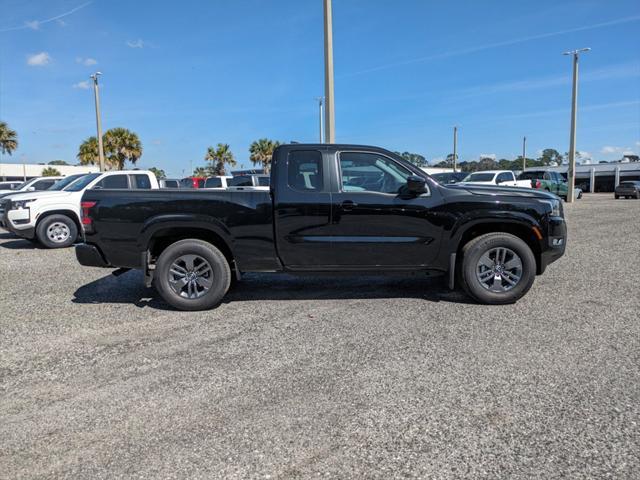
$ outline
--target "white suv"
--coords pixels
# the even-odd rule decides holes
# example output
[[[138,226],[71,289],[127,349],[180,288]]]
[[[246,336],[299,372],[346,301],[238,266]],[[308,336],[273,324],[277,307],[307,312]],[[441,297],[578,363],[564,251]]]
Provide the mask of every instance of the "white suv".
[[[81,231],[81,199],[85,190],[90,189],[159,189],[156,177],[152,172],[139,170],[129,170],[87,174],[66,185],[62,190],[52,190],[41,192],[14,194],[5,199],[0,199],[0,210],[4,210],[4,216],[0,220],[6,228],[18,236],[29,239],[36,239],[46,248],[58,248],[67,247],[73,244]]]
[[[39,191],[43,191],[48,189],[52,186],[59,180],[63,178],[59,176],[52,176],[48,177],[37,177],[21,183],[13,189],[0,189],[0,197],[2,197],[22,192]]]

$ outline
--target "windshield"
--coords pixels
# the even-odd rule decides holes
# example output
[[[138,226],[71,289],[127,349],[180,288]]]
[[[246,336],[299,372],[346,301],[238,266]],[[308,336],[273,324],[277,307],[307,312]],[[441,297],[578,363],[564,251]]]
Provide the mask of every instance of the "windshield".
[[[21,190],[25,188],[36,180],[35,178],[26,181],[20,184],[16,187],[15,186],[15,190]]]
[[[78,179],[67,187],[65,191],[77,192],[83,189],[94,180],[99,177],[102,173],[92,173],[86,175],[79,179]]]
[[[466,182],[475,181],[479,182],[483,182],[492,181],[495,175],[494,173],[473,173],[469,175],[462,181]]]
[[[51,191],[58,191],[63,190],[69,185],[76,181],[78,179],[84,176],[84,174],[78,174],[74,175],[71,175],[64,178],[55,183],[55,184],[47,190]]]

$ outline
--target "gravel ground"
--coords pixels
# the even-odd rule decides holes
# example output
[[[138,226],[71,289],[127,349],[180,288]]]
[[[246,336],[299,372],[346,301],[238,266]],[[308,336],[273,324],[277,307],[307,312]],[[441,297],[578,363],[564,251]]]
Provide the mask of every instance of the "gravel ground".
[[[638,478],[640,474],[640,201],[613,201],[610,195],[588,195],[566,208],[570,235],[567,254],[538,278],[530,293],[515,306],[478,306],[459,293],[449,293],[437,280],[388,278],[294,278],[274,275],[245,277],[223,305],[213,311],[193,313],[170,311],[153,290],[144,288],[138,271],[113,278],[108,270],[85,268],[76,263],[72,249],[48,251],[0,232],[0,478],[294,478],[315,476],[369,478]]]

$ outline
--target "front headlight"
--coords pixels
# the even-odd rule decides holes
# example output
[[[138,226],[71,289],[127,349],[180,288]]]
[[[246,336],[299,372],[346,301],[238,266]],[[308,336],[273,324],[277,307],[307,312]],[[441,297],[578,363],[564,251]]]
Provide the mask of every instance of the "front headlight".
[[[550,200],[540,200],[544,203],[545,203],[551,207],[551,216],[563,217],[562,216],[562,210],[561,203],[560,199],[552,199]]]
[[[34,201],[34,199],[27,199],[25,200],[12,201],[11,204],[11,209],[19,209],[28,208],[28,204]]]

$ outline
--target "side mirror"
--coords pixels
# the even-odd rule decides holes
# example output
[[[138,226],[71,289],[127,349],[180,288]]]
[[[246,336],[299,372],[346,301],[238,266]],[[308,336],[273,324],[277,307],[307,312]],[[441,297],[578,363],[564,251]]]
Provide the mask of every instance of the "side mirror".
[[[35,187],[28,187],[27,190],[29,192],[35,191]]]
[[[408,176],[407,179],[407,190],[410,194],[419,195],[426,192],[426,181],[424,178],[417,176]]]

